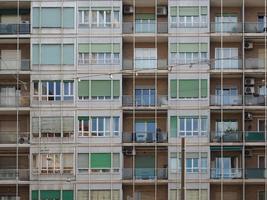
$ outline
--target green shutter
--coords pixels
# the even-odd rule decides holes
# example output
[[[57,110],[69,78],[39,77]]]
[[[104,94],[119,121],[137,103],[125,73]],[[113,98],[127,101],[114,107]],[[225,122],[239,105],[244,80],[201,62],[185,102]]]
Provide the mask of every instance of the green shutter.
[[[178,47],[177,43],[173,43],[171,44],[170,45],[170,51],[173,52],[178,52],[178,48],[176,47]]]
[[[213,151],[222,151],[220,150],[227,151],[242,151],[242,146],[210,146],[210,150]]]
[[[68,7],[64,8],[63,9],[63,27],[66,28],[74,28],[74,8]]]
[[[199,7],[192,7],[186,6],[188,7],[179,7],[179,16],[198,16],[199,14]]]
[[[179,52],[199,52],[199,44],[197,43],[180,43],[179,46]]]
[[[32,190],[31,199],[34,200],[38,200],[38,190]]]
[[[90,51],[90,44],[79,44],[78,51],[79,49],[79,53],[89,53]]]
[[[48,200],[53,199],[60,199],[60,190],[41,190],[40,193],[41,200],[45,200],[50,199]]]
[[[113,52],[116,53],[120,53],[120,44],[118,43],[114,44],[113,45]]]
[[[201,79],[201,96],[202,98],[206,98],[208,94],[208,86],[207,79]]]
[[[136,20],[154,20],[155,18],[155,14],[145,13],[147,14],[136,14],[135,17]]]
[[[173,137],[177,137],[177,116],[171,116],[170,119],[170,136]]]
[[[177,98],[177,80],[171,80],[170,83],[170,90],[171,98]]]
[[[48,64],[46,65],[55,64],[60,64],[61,62],[61,45],[59,44],[42,44],[41,47],[41,64]]]
[[[78,84],[78,96],[80,97],[84,96],[82,97],[89,97],[90,83],[90,81],[88,80],[81,80],[83,81],[79,81]]]
[[[198,79],[194,80],[193,79],[189,80],[179,80],[179,98],[198,98],[199,96],[199,81]]]
[[[111,96],[111,81],[109,80],[92,80],[91,83],[91,96]]]
[[[171,6],[170,9],[170,15],[173,16],[177,16],[177,7],[175,6]]]
[[[39,24],[40,22],[40,8],[38,7],[34,7],[32,13],[33,17],[32,18],[32,26],[37,28],[41,25]]]
[[[112,52],[112,44],[110,43],[97,43],[99,44],[93,43],[95,44],[91,44],[91,52],[96,53],[101,52],[99,53],[104,52]]]
[[[112,7],[93,7],[90,9],[95,10],[112,10]]]
[[[72,44],[64,44],[63,47],[63,64],[72,64],[73,66],[74,62],[74,45]]]
[[[207,15],[208,13],[208,7],[206,6],[201,6],[201,15]]]
[[[79,11],[82,10],[89,11],[89,7],[79,7],[78,9]]]
[[[73,200],[73,191],[71,190],[63,190],[62,192],[62,196],[63,196],[62,200]]]
[[[40,61],[39,56],[39,44],[33,44],[32,47],[32,64],[39,64]]]
[[[120,81],[118,80],[113,80],[113,96],[117,97],[120,96]]]
[[[78,120],[89,120],[89,116],[78,116]]]
[[[111,153],[91,153],[91,157],[90,161],[91,165],[91,168],[100,169],[111,168]]]
[[[208,44],[206,43],[200,43],[200,52],[208,52]]]
[[[58,8],[53,7],[47,8],[42,7],[41,10],[41,27],[48,28],[60,28],[61,26],[61,8],[56,7]]]

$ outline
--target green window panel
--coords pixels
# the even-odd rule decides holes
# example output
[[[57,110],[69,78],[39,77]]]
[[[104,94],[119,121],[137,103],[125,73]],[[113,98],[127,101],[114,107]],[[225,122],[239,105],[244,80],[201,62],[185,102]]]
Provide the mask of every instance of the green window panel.
[[[119,43],[115,43],[114,45],[113,43],[113,52],[116,53],[120,53],[120,44]]]
[[[136,14],[135,19],[138,20],[155,20],[155,14],[145,13],[147,14]]]
[[[89,7],[79,7],[78,10],[82,10],[89,11],[90,10]]]
[[[60,28],[61,26],[61,8],[48,8],[42,7],[41,10],[41,26],[45,28]]]
[[[200,43],[200,52],[208,52],[208,44],[206,43]]]
[[[92,80],[91,83],[91,96],[95,96],[93,97],[100,96],[111,96],[111,81],[109,80]]]
[[[39,54],[39,45],[37,44],[33,44],[32,47],[32,64],[39,64],[40,63]]]
[[[91,52],[96,53],[103,53],[107,52],[120,53],[120,44],[118,43],[110,44],[112,43],[94,43],[92,44],[79,44],[78,51],[79,49],[79,53],[87,53]]]
[[[79,81],[78,84],[78,96],[89,97],[90,85],[90,81],[88,80],[81,80],[83,81]]]
[[[171,98],[177,98],[177,80],[171,80],[170,83],[170,90]]]
[[[202,79],[201,82],[201,96],[202,98],[206,98],[208,95],[208,84],[207,79]]]
[[[40,193],[41,200],[60,200],[60,192],[61,194],[60,190],[41,190]]]
[[[170,119],[170,136],[173,137],[177,137],[177,116],[171,116]]]
[[[73,200],[74,199],[73,196],[73,191],[71,190],[63,190],[62,193],[62,200]]]
[[[89,53],[90,51],[90,44],[79,44],[78,49],[79,53]]]
[[[206,6],[201,6],[201,12],[200,10],[201,14],[202,15],[207,15],[208,13],[208,7]]]
[[[93,7],[90,9],[95,10],[112,10],[112,7]]]
[[[178,52],[177,43],[174,43],[170,44],[170,51],[173,52]]]
[[[32,26],[35,27],[39,27],[40,25],[40,8],[38,7],[34,7],[32,11],[32,17],[33,15],[32,20]]]
[[[66,28],[74,28],[74,8],[68,7],[69,8],[65,8],[67,7],[63,8],[63,27]]]
[[[91,168],[96,169],[102,169],[111,168],[111,153],[91,153],[91,158],[90,160]]]
[[[191,79],[189,80],[179,80],[179,98],[198,98],[199,96],[199,80],[197,79]]]
[[[63,64],[74,64],[74,45],[72,44],[64,44],[63,47]]]
[[[155,157],[153,156],[148,155],[144,156],[136,156],[135,161],[135,168],[154,168],[155,166]]]
[[[177,7],[175,6],[171,6],[170,9],[170,15],[173,16],[177,16]]]
[[[120,81],[118,80],[114,80],[113,83],[113,96],[116,97],[120,96]]]
[[[61,46],[58,44],[45,44],[41,45],[41,64],[48,64],[46,65],[55,64],[60,64],[61,62]]]
[[[89,116],[78,116],[78,120],[89,120]]]
[[[38,190],[32,190],[31,199],[34,200],[38,200]]]
[[[198,16],[199,14],[199,7],[194,6],[192,7],[193,6],[189,7],[190,6],[185,7],[181,6],[180,8],[179,6],[179,16]]]

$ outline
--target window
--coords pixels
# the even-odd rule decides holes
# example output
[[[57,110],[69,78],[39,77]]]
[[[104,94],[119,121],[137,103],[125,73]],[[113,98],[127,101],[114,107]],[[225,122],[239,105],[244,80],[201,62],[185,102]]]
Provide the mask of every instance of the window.
[[[79,25],[80,27],[87,26],[88,28],[89,22],[89,10],[79,10]]]
[[[41,82],[42,86],[42,100],[49,101],[57,101],[61,100],[61,96],[60,81],[43,81]]]
[[[215,48],[215,68],[220,69],[235,69],[239,68],[239,67],[238,48]]]
[[[216,136],[222,136],[227,133],[233,133],[237,131],[238,129],[238,122],[235,120],[230,120],[226,121],[216,121]]]
[[[33,98],[34,100],[38,100],[39,98],[39,82],[37,81],[33,81]]]
[[[157,68],[157,49],[155,48],[136,48],[135,51],[135,68]]]
[[[110,136],[110,118],[108,117],[92,117],[92,136]]]
[[[88,200],[89,198],[89,193],[90,195],[90,200],[105,200],[103,199],[112,200],[119,200],[120,198],[120,190],[90,190],[92,191],[84,190],[78,190],[78,200]],[[112,199],[111,197],[112,195]]]
[[[237,15],[236,17],[234,13],[231,17],[229,14],[222,14],[225,16],[216,16],[215,19],[215,31],[218,32],[237,32],[238,30],[238,20]]]
[[[71,81],[63,81],[64,96],[64,100],[72,100],[74,99],[73,88],[73,83],[75,82]]]
[[[135,100],[136,106],[155,106],[156,97],[155,90],[156,89],[135,89]]]
[[[115,136],[119,136],[120,133],[119,132],[120,129],[119,124],[119,117],[113,117],[113,135]]]
[[[79,64],[89,64],[89,53],[79,53]]]
[[[191,136],[206,135],[207,133],[207,118],[205,117],[197,118],[199,117],[179,117],[179,129],[180,127],[179,134],[181,136]]]
[[[135,25],[135,31],[138,33],[154,33],[156,28],[155,15],[153,14],[136,14]]]
[[[92,13],[92,27],[99,28],[111,27],[111,10],[93,10]]]
[[[57,190],[39,190],[41,191],[36,190],[32,190],[32,196],[31,194],[32,199],[30,200],[48,200],[72,200],[74,199],[74,195],[72,190],[61,190],[63,191]]]
[[[265,191],[258,191],[258,199],[256,200],[265,200]]]
[[[79,125],[79,136],[89,136],[89,117],[78,117]]]

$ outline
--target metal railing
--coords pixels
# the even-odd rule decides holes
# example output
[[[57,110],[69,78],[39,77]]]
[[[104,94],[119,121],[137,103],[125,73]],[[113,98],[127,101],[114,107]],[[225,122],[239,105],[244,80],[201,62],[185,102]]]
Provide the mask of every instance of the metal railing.
[[[245,169],[245,178],[248,179],[263,179],[267,178],[267,170],[264,168],[249,168]]]
[[[0,169],[0,181],[3,180],[1,181],[6,180],[4,181],[11,180],[16,180],[18,177],[18,180],[23,181],[28,181],[29,179],[29,169]]]
[[[168,134],[163,132],[158,133],[154,132],[145,132],[131,133],[123,132],[123,142],[128,143],[136,142],[137,143],[166,143],[168,140]]]
[[[25,96],[27,95],[17,95],[17,97],[14,93],[14,95],[0,95],[0,107],[13,107],[17,106],[24,107],[28,107],[30,104],[30,99],[29,95]]]
[[[157,107],[158,106],[164,106],[168,105],[168,96],[166,95],[157,95],[159,96],[151,95],[136,95],[134,100],[134,97],[130,95],[123,95],[122,98],[122,102],[123,106],[128,106],[145,107],[155,107],[157,103]],[[157,99],[157,102],[156,101]]]
[[[124,22],[123,25],[123,33],[128,34],[130,34],[134,32],[135,30],[135,33],[168,33],[168,22],[132,22]]]
[[[1,23],[0,26],[0,34],[29,34],[30,32],[30,24],[27,23],[23,24],[5,24]]]
[[[220,106],[221,105],[226,105],[224,106],[231,105],[242,105],[242,95],[237,95],[233,96],[227,95],[210,95],[210,105]]]
[[[211,22],[210,25],[210,32],[213,33],[241,33],[242,31],[242,23],[240,22]]]
[[[265,104],[265,96],[263,95],[246,95],[244,96],[245,100],[245,105],[252,106],[264,106]]]
[[[137,69],[147,69],[147,70],[151,69],[155,70],[156,69],[163,70],[167,70],[168,68],[167,59],[144,59],[139,58],[135,59],[124,59],[123,62],[123,69],[128,70]]]
[[[17,132],[4,131],[0,131],[0,144],[29,144],[30,141],[29,140],[30,135],[29,132],[21,132],[19,131],[17,136]]]
[[[265,60],[260,58],[245,58],[245,69],[265,69]]]
[[[79,59],[78,61],[79,65],[89,65],[87,64],[94,65],[119,65],[120,63],[120,59]]]
[[[181,23],[177,22],[171,23],[170,21],[170,28],[208,28],[208,22],[187,22]]]
[[[123,179],[129,180],[133,179],[140,180],[147,180],[164,179],[168,179],[168,169],[166,168],[124,168],[123,171]]]
[[[241,131],[231,131],[227,132],[211,132],[211,135],[210,136],[211,142],[242,142],[243,135]]]
[[[13,59],[0,59],[0,70],[15,70],[28,71],[30,68],[30,59],[23,59],[19,60]]]
[[[238,168],[212,168],[211,171],[210,175],[211,179],[237,179],[242,178],[242,169]]]
[[[264,142],[265,140],[265,134],[263,130],[263,132],[259,131],[246,131],[245,134],[245,141],[248,142]]]
[[[238,58],[226,58],[228,59],[224,58],[226,59],[214,59],[214,62],[211,63],[211,69],[219,69],[217,70],[221,69],[230,70],[242,69],[242,60]]]

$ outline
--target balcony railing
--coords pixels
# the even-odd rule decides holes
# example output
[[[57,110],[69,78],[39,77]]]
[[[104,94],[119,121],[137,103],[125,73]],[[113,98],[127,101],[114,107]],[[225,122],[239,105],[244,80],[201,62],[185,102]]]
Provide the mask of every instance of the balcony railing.
[[[15,106],[24,107],[28,107],[30,104],[30,97],[25,95],[20,95],[16,96],[15,94],[13,95],[0,95],[0,107],[17,107]]]
[[[262,33],[267,31],[267,24],[255,22],[246,22],[244,25],[244,31],[247,33]]]
[[[238,58],[226,58],[222,59],[214,59],[216,60],[212,63],[211,64],[211,69],[215,69],[220,70],[220,69],[229,70],[233,70],[242,69],[242,60]]]
[[[214,142],[242,142],[242,132],[238,131],[230,131],[228,132],[220,132],[212,133],[211,137],[211,141]]]
[[[167,142],[167,133],[159,132],[161,133],[151,132],[146,132],[130,133],[124,132],[123,135],[123,142],[128,143],[136,142],[137,143],[163,143]]]
[[[184,28],[182,29],[187,28],[208,28],[208,23],[206,22],[185,22],[181,23],[173,22],[175,23],[170,23],[170,27],[173,28]]]
[[[157,22],[159,23],[151,22],[140,22],[142,23],[136,22],[124,22],[123,25],[123,33],[128,34],[130,34],[134,32],[135,30],[135,33],[168,33],[168,22]]]
[[[242,23],[240,22],[212,22],[210,25],[210,31],[213,33],[241,33],[242,31]]]
[[[29,132],[18,132],[18,135],[17,132],[1,131],[0,132],[0,144],[29,144],[29,136],[30,136]]]
[[[87,64],[94,65],[119,65],[120,63],[120,59],[79,59],[78,61],[79,65],[89,65]]]
[[[18,176],[18,180],[23,181],[28,181],[29,179],[29,170],[27,169],[0,169],[0,181],[16,180]]]
[[[26,23],[24,24],[0,24],[0,34],[29,34],[30,32],[30,24],[26,24]]]
[[[265,96],[261,95],[245,95],[245,105],[252,106],[264,106],[265,102]]]
[[[260,58],[246,58],[245,61],[245,69],[265,69],[265,60]]]
[[[165,59],[150,59],[138,58],[133,60],[131,59],[124,59],[123,62],[123,69],[127,70],[138,69],[147,69],[147,70],[151,69],[156,70],[154,69],[162,70],[166,70],[168,69],[167,60]]]
[[[223,106],[232,105],[242,105],[242,95],[237,95],[233,96],[227,95],[210,95],[210,105],[218,106],[225,105]]]
[[[145,107],[155,107],[157,103],[157,106],[164,106],[168,105],[168,96],[166,95],[158,95],[157,97],[153,95],[136,95],[135,98],[133,96],[127,95],[123,95],[122,101],[123,105],[124,106],[128,106]]]
[[[28,71],[30,68],[30,60],[28,59],[23,59],[19,60],[13,59],[15,60],[9,59],[0,59],[0,70],[15,70]]]
[[[168,179],[168,169],[166,168],[134,168],[136,169],[130,168],[124,168],[123,171],[123,179],[129,180],[133,179],[140,180],[147,180],[164,179]]]
[[[248,131],[246,132],[245,133],[245,141],[248,142],[264,142],[265,140],[265,134],[264,132],[256,131]]]
[[[236,168],[212,168],[210,173],[211,179],[237,179],[242,178],[242,169]]]
[[[263,179],[267,178],[267,170],[264,168],[247,168],[249,169],[245,169],[245,178],[248,179]]]

